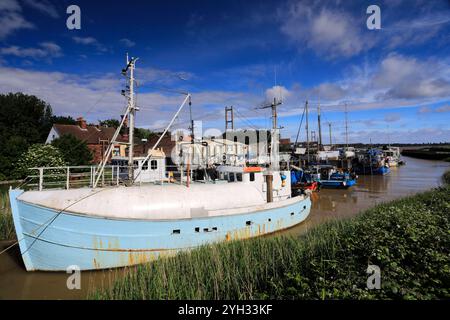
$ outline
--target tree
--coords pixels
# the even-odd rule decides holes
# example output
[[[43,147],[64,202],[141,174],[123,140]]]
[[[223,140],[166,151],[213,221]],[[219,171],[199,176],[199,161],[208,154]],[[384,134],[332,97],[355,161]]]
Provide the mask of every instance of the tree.
[[[99,121],[99,124],[102,126],[117,128],[119,127],[120,123],[120,121],[116,119],[106,119],[108,120]]]
[[[13,173],[13,177],[18,179],[27,177],[27,176],[37,174],[36,170],[30,170],[30,168],[35,167],[54,167],[65,166],[67,165],[62,154],[59,149],[49,144],[35,144],[30,146],[27,151],[22,154],[19,158],[17,162]]]
[[[89,165],[93,159],[93,156],[91,151],[88,147],[86,142],[81,140],[70,134],[65,134],[60,137],[52,141],[51,145],[59,149],[62,154],[65,161],[68,165],[72,166]]]
[[[14,165],[21,153],[25,152],[30,145],[44,142],[49,132],[52,125],[52,110],[50,105],[35,96],[18,93],[9,93],[0,95],[0,173],[4,177],[9,178],[14,169]]]
[[[144,139],[148,139],[151,137],[156,135],[156,133],[150,130],[142,128],[135,128],[134,134],[136,135],[134,136],[140,140]]]
[[[52,119],[52,124],[60,124],[73,125],[77,124],[77,121],[70,116],[53,116]]]

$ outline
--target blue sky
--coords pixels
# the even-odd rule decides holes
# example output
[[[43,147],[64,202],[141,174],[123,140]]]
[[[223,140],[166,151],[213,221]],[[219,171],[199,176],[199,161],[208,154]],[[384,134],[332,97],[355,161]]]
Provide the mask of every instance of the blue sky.
[[[192,93],[194,119],[203,121],[204,128],[224,129],[224,106],[233,105],[236,110],[236,127],[265,127],[270,125],[269,111],[256,108],[275,96],[284,100],[279,112],[283,137],[295,137],[305,100],[309,100],[311,109],[310,118],[312,130],[316,130],[316,107],[321,101],[324,136],[328,139],[328,121],[332,124],[334,142],[344,142],[344,104],[348,103],[349,142],[433,142],[450,141],[450,3],[446,1],[241,1],[100,1],[0,0],[0,93],[20,91],[38,96],[51,104],[56,114],[86,117],[91,122],[120,115],[125,103],[120,91],[124,83],[120,73],[127,52],[140,58],[137,64],[139,114],[136,122],[139,126],[162,130],[183,99],[176,91],[188,91]],[[75,3],[81,8],[81,30],[69,30],[66,26],[66,7]],[[366,26],[366,8],[374,3],[381,8],[381,30],[368,30]],[[182,127],[186,125],[188,114],[186,109],[175,125]]]

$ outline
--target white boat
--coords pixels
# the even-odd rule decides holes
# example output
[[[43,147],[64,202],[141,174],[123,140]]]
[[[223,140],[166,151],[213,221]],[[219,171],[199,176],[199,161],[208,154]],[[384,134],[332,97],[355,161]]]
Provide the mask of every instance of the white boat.
[[[290,172],[269,168],[237,166],[219,166],[215,171],[219,175],[214,178],[210,176],[201,181],[193,181],[189,165],[180,167],[179,178],[167,179],[168,174],[160,178],[149,175],[146,179],[154,182],[146,183],[139,179],[141,173],[149,163],[159,140],[145,159],[139,159],[139,166],[135,167],[132,149],[130,144],[127,179],[122,178],[121,166],[106,166],[112,148],[114,138],[101,164],[90,169],[86,176],[87,185],[79,188],[71,188],[75,180],[81,184],[80,168],[37,168],[37,190],[22,188],[9,190],[14,223],[22,257],[27,270],[65,271],[69,266],[78,266],[79,270],[101,269],[128,266],[147,262],[162,256],[171,255],[181,250],[189,250],[204,244],[250,238],[274,232],[297,225],[306,219],[310,213],[311,201],[308,195],[291,196]],[[127,59],[127,66],[123,71],[124,76],[130,74],[130,89],[127,110],[116,133],[120,131],[126,116],[130,116],[130,142],[133,137],[133,119],[135,110],[133,86],[133,72],[136,59]],[[65,181],[60,189],[46,189],[46,171],[51,172],[53,179],[59,170],[65,170],[61,175]],[[191,98],[188,93],[183,103],[162,136],[167,132],[181,108]]]

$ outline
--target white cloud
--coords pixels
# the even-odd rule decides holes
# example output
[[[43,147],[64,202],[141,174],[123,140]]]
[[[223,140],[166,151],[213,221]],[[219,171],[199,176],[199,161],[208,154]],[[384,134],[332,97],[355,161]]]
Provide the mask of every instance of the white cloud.
[[[444,61],[437,61],[430,59],[427,61],[419,61],[415,58],[407,57],[397,54],[391,54],[382,61],[379,69],[373,79],[374,85],[379,88],[386,88],[385,92],[381,94],[381,98],[392,98],[407,99],[418,98],[435,97],[435,98],[448,96],[450,92],[450,72],[448,64]]]
[[[113,117],[118,118],[125,105],[124,97],[120,94],[123,84],[122,78],[112,74],[107,74],[100,78],[94,75],[79,75],[57,72],[47,72],[33,71],[15,68],[0,67],[0,92],[5,93],[18,91],[34,95],[50,103],[55,113],[61,115],[69,115],[76,117],[81,115],[94,122],[100,119],[105,119]],[[184,98],[181,94],[148,92],[138,92],[137,103],[141,110],[138,114],[137,125],[161,129],[161,124],[167,124]],[[246,106],[250,103],[254,103],[260,98],[241,92],[217,91],[201,91],[193,93],[192,102],[193,111],[197,118],[211,120],[211,121],[220,120],[221,125],[223,116],[223,109],[224,105]],[[180,116],[179,124],[189,125],[186,121],[189,117],[188,107]]]
[[[358,26],[361,19],[357,19],[346,12],[338,8],[329,8],[326,3],[318,1],[314,2],[300,1],[290,3],[287,8],[283,8],[279,13],[281,24],[281,31],[301,49],[305,46],[329,58],[334,58],[338,56],[350,57],[359,53],[367,49],[373,45],[362,37],[361,30]]]
[[[450,112],[450,105],[446,104],[447,105],[444,105],[440,107],[436,108],[436,112],[442,113],[446,112]]]
[[[46,0],[39,0],[41,1],[35,0],[22,0],[26,5],[43,13],[53,18],[59,18],[59,13],[53,4]]]
[[[41,42],[38,47],[30,48],[24,48],[17,46],[13,46],[2,48],[0,50],[0,55],[6,56],[7,55],[14,56],[22,58],[30,58],[38,60],[41,59],[52,60],[50,59],[62,56],[62,51],[61,47],[56,44],[52,42]]]
[[[72,38],[75,43],[83,45],[91,46],[95,47],[98,51],[103,52],[107,51],[107,48],[101,43],[96,39],[92,37],[84,37],[74,36]]]
[[[279,86],[277,85],[267,89],[265,93],[267,102],[272,103],[274,99],[274,98],[278,101],[283,101],[290,96],[290,93],[288,89],[287,89],[283,86]]]
[[[17,0],[2,0],[0,3],[0,40],[3,40],[18,30],[23,29],[32,29],[36,27],[33,24],[25,19],[22,14],[22,10]]]
[[[119,41],[123,46],[128,47],[133,47],[135,46],[135,42],[131,41],[130,39],[124,38],[122,39],[119,40]]]

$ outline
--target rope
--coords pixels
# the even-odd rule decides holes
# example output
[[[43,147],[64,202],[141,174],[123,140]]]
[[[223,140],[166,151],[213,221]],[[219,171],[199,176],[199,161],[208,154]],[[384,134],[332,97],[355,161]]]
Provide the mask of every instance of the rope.
[[[303,109],[303,113],[302,115],[300,124],[298,130],[296,138],[294,145],[295,147],[297,144],[301,128],[305,113],[306,108]]]
[[[90,194],[78,200],[64,208],[59,211],[55,216],[48,220],[43,223],[33,230],[32,231],[31,233],[33,233],[40,229],[44,225],[48,224],[37,236],[32,243],[21,255],[25,254],[34,244],[42,234],[50,225],[52,223],[53,223],[60,214],[72,206],[86,199],[103,191],[109,189],[107,188],[103,188],[105,189],[101,189],[96,192]],[[25,239],[25,237],[21,237],[23,238],[19,239],[15,242],[0,252],[0,256],[1,255],[16,245],[21,241]]]

